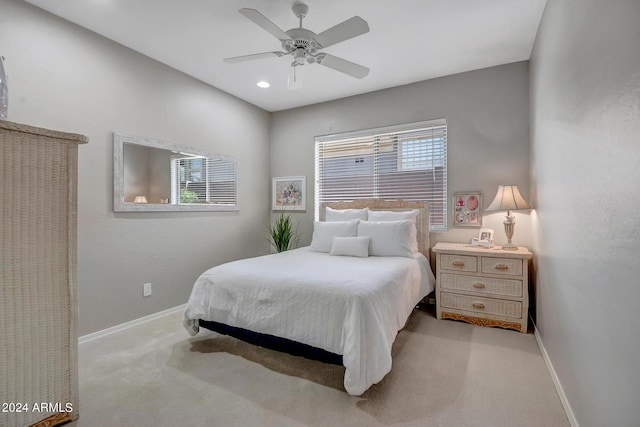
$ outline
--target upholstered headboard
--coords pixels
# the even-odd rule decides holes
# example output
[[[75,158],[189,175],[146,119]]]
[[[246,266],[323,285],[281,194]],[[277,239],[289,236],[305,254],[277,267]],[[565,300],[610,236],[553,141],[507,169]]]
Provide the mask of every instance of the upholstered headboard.
[[[325,220],[325,208],[330,207],[334,209],[361,209],[367,207],[371,210],[404,211],[418,208],[419,212],[416,221],[417,231],[418,247],[419,251],[429,259],[429,250],[430,246],[429,237],[429,209],[427,201],[411,201],[395,200],[391,201],[378,199],[360,199],[352,201],[326,202],[321,204],[319,215],[320,222]]]

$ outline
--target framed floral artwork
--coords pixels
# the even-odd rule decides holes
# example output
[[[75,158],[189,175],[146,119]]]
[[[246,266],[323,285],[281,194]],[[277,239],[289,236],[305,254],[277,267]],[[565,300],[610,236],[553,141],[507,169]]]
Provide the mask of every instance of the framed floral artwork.
[[[272,180],[272,210],[306,210],[306,176],[290,176],[288,177],[274,177]]]
[[[478,192],[461,192],[459,193],[454,193],[452,197],[453,209],[452,208],[453,216],[453,225],[459,227],[482,227],[482,193]]]

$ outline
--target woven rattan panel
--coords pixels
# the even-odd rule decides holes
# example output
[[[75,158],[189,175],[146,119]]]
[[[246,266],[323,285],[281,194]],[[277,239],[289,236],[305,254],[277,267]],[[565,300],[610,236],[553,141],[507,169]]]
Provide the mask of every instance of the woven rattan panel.
[[[480,292],[497,296],[501,296],[522,297],[523,289],[522,281],[514,280],[507,280],[483,277],[443,273],[441,276],[441,286],[443,290],[460,290],[468,292]]]
[[[46,130],[4,121],[0,121],[0,291],[0,402],[7,403],[6,411],[0,412],[0,426],[27,426],[48,418],[63,421],[76,418],[78,413],[77,387],[76,274],[76,201],[77,144],[87,142],[83,136]]]
[[[476,296],[469,296],[446,292],[442,292],[440,296],[441,300],[441,304],[443,308],[452,308],[467,311],[470,315],[474,313],[482,314],[485,313],[515,318],[519,319],[522,318],[522,302],[480,297]]]

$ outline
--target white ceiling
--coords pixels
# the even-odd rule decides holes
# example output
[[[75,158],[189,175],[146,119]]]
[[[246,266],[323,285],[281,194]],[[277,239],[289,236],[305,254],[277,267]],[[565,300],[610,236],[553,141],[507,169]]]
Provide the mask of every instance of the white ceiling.
[[[104,36],[269,111],[275,111],[307,105],[456,73],[529,59],[546,0],[305,0],[310,10],[303,23],[304,27],[319,33],[357,14],[369,23],[370,32],[327,48],[324,52],[370,67],[370,75],[360,80],[316,64],[303,66],[303,89],[287,90],[286,86],[291,56],[231,64],[224,63],[223,58],[262,52],[281,50],[280,41],[237,11],[243,7],[256,9],[285,31],[299,25],[291,10],[292,0],[25,0],[30,3]],[[255,84],[263,79],[271,83],[270,89],[260,89]]]

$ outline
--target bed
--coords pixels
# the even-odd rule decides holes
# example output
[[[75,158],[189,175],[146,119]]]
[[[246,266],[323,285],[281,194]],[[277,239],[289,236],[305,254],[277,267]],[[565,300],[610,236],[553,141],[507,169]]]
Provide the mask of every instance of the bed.
[[[405,324],[414,307],[434,289],[435,280],[428,261],[428,209],[425,202],[359,200],[352,202],[327,203],[322,207],[320,220],[324,220],[325,211],[336,210],[340,214],[367,208],[369,212],[378,211],[375,215],[397,211],[406,212],[410,210],[417,213],[413,223],[418,247],[403,256],[335,256],[334,247],[330,253],[318,250],[319,238],[315,230],[311,246],[274,254],[227,263],[207,270],[195,282],[184,316],[184,326],[191,335],[197,334],[201,326],[220,332],[259,343],[274,338],[286,347],[298,344],[309,354],[316,353],[323,360],[343,364],[345,368],[344,387],[349,394],[360,395],[391,371],[391,347],[398,332]],[[381,222],[350,220],[313,224],[316,230],[326,227],[351,227],[353,221],[364,235],[341,240],[350,244],[364,239],[368,227]],[[404,228],[410,220],[399,220],[380,225],[387,231],[391,225]],[[375,238],[367,238],[370,252]]]

